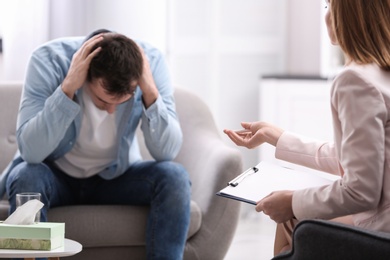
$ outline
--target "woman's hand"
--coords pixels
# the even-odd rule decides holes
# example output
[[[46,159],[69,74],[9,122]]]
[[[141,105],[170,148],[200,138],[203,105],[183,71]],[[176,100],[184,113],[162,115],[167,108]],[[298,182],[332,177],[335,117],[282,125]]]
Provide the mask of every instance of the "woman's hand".
[[[243,146],[249,149],[252,149],[264,143],[268,143],[274,146],[276,146],[277,143],[284,130],[280,128],[265,122],[243,122],[241,124],[244,129],[249,131],[243,131],[243,132],[225,129],[224,132],[237,146]]]
[[[262,212],[267,215],[273,220],[278,223],[283,223],[293,218],[294,216],[292,208],[292,201],[293,191],[275,191],[261,200],[257,202],[256,209],[257,212]]]

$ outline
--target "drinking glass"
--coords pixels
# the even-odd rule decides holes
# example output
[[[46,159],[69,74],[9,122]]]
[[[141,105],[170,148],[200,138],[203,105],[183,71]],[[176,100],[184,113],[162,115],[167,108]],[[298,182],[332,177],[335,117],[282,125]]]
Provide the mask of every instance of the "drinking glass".
[[[17,208],[21,206],[25,203],[30,200],[36,199],[40,201],[41,199],[41,195],[40,193],[32,192],[22,192],[24,193],[20,193],[16,194],[16,206]],[[36,214],[34,222],[37,223],[41,222],[40,221],[40,217],[41,213],[40,209]]]

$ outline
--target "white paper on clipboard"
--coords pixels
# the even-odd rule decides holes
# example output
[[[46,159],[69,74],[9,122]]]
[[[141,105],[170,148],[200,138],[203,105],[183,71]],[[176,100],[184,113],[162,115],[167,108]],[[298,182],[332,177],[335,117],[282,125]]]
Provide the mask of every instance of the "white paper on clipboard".
[[[216,195],[237,200],[256,205],[256,202],[260,200],[274,191],[283,190],[296,190],[319,186],[329,185],[339,178],[339,177],[329,174],[322,176],[309,172],[300,171],[287,168],[271,163],[264,161],[249,169],[228,183],[227,187],[219,191]]]

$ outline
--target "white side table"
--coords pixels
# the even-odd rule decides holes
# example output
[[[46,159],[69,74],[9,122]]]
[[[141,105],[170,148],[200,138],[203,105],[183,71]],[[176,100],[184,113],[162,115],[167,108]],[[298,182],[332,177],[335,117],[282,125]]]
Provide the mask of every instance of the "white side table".
[[[23,258],[26,260],[30,260],[41,257],[46,257],[50,260],[59,260],[59,257],[63,257],[70,256],[74,255],[78,253],[82,250],[82,245],[76,241],[68,239],[65,239],[64,246],[50,251],[40,250],[26,250],[4,249],[0,249],[0,258]]]

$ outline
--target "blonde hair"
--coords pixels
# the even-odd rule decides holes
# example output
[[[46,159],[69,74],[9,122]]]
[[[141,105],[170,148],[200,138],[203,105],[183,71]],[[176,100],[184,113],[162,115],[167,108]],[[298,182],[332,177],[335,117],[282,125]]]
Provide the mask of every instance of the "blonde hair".
[[[330,0],[330,8],[333,30],[337,38],[338,43],[348,58],[357,63],[362,64],[375,63],[385,70],[390,71],[390,0]]]

